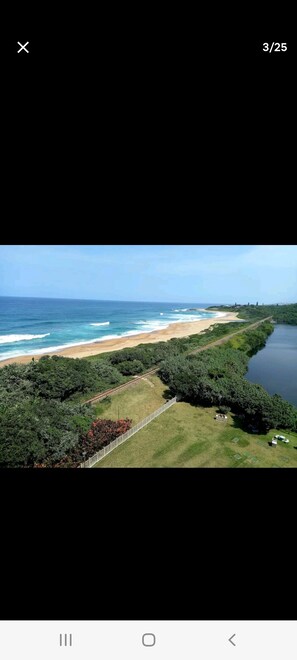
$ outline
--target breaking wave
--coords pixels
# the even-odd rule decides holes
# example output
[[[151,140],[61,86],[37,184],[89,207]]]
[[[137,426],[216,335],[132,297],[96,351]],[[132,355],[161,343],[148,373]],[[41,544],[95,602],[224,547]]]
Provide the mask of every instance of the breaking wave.
[[[191,310],[188,308],[177,308],[179,309],[174,309],[171,311],[178,312],[186,312]]]
[[[102,322],[94,323],[90,323],[91,326],[105,326],[110,324],[109,320],[108,322]]]
[[[36,339],[40,339],[50,335],[50,333],[46,333],[44,334],[39,334],[35,335],[29,334],[16,334],[4,335],[0,336],[0,344],[12,343],[20,341],[27,341]]]

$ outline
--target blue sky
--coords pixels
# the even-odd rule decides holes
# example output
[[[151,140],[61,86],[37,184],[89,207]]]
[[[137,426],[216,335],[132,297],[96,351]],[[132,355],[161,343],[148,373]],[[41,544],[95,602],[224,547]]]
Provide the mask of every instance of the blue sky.
[[[227,246],[214,245],[206,246],[57,246],[0,246],[0,296],[30,296],[92,299],[179,302],[252,303],[297,302],[297,246]]]

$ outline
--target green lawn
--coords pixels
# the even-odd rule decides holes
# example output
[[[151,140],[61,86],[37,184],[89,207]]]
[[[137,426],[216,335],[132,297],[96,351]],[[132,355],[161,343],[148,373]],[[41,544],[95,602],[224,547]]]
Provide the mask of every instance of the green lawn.
[[[97,468],[110,467],[297,467],[297,433],[272,430],[266,435],[248,434],[240,428],[236,416],[229,414],[227,422],[219,422],[214,419],[216,408],[195,407],[182,401],[173,406],[128,440],[97,464]],[[120,417],[132,416],[134,424],[151,411],[153,407],[148,407],[155,395],[155,409],[164,403],[161,390],[165,386],[155,383],[156,390],[149,388],[149,401],[146,401],[144,382],[141,388],[136,387],[113,397],[111,407],[104,412],[104,418],[113,414],[113,418],[117,418],[117,400],[121,400],[123,409],[120,408]],[[282,434],[290,439],[290,445],[280,443],[275,447],[270,447],[268,443],[275,433]],[[156,375],[149,379],[160,382]]]
[[[162,396],[167,389],[158,376],[154,374],[143,378],[130,387],[115,394],[110,397],[110,403],[102,401],[94,405],[97,416],[101,418],[116,420],[119,418],[131,418],[133,426],[164,404],[167,400]]]

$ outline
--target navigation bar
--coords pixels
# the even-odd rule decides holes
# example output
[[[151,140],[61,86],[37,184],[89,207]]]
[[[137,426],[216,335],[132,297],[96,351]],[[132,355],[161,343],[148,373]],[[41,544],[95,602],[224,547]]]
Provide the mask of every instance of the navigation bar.
[[[265,656],[272,660],[297,660],[297,621],[291,621],[0,621],[0,657],[36,660],[52,660],[56,658],[76,660],[97,660],[101,658],[128,660],[164,660],[168,658],[172,660],[196,660],[200,658],[204,660],[228,660],[236,658],[236,660],[262,660]]]

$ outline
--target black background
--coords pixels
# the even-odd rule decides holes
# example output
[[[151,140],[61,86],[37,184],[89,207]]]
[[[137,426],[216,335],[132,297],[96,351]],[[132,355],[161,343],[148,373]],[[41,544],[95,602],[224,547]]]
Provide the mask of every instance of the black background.
[[[39,470],[1,473],[2,529],[2,562],[5,588],[2,583],[1,618],[11,619],[292,619],[296,617],[294,606],[294,535],[296,472],[289,469],[251,470],[205,469],[109,470]]]
[[[296,61],[296,40],[292,28],[292,16],[284,11],[233,12],[224,8],[198,14],[187,11],[105,9],[94,15],[82,12],[55,15],[25,10],[11,18],[1,40],[3,111],[7,151],[5,155],[4,190],[9,191],[8,212],[24,219],[17,233],[19,242],[41,242],[46,223],[57,223],[60,239],[67,243],[71,232],[72,242],[162,242],[162,230],[165,242],[209,242],[202,220],[205,214],[219,224],[209,241],[273,242],[272,220],[288,228],[291,216],[289,195],[293,175],[290,163],[294,156],[292,143],[294,76]],[[180,220],[184,214],[191,223],[198,217],[197,236],[191,226],[185,238],[177,229],[169,238],[168,224],[175,216]],[[261,44],[277,40],[288,44],[288,52],[265,53]],[[153,223],[158,216],[158,235],[140,231],[139,216]],[[86,217],[90,220],[83,236],[73,228],[73,208],[78,218]],[[17,52],[17,40],[29,42],[29,54]],[[235,234],[222,225],[222,216],[236,224]],[[120,221],[108,236],[107,223],[115,218]],[[260,230],[268,221],[270,226],[261,239]],[[248,237],[242,215],[248,216]],[[290,229],[283,240],[290,240]],[[45,240],[56,239],[46,233]]]
[[[81,13],[66,16],[35,13],[9,18],[1,43],[3,104],[6,147],[4,154],[3,243],[289,243],[295,240],[290,228],[292,101],[296,39],[290,34],[291,16],[239,14],[213,9],[212,16],[145,10],[129,13],[115,9],[92,16]],[[297,617],[289,598],[294,585],[293,535],[296,515],[296,474],[294,470],[70,470],[2,471],[0,477],[2,574],[1,619],[277,619]],[[260,44],[276,40],[288,42],[288,53],[264,54]],[[16,41],[30,41],[30,54],[16,54]]]

